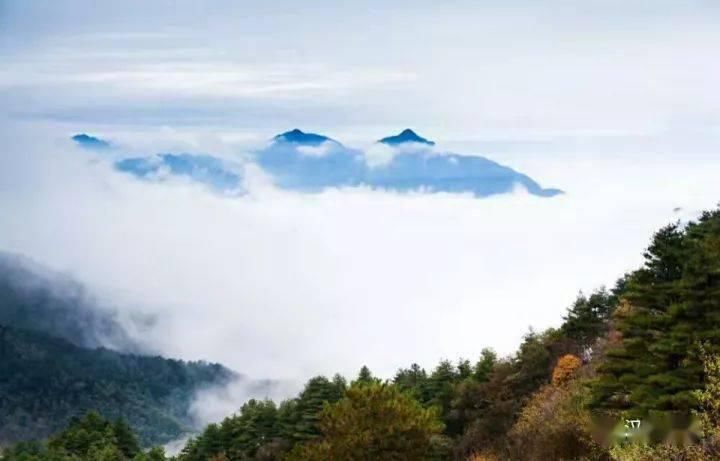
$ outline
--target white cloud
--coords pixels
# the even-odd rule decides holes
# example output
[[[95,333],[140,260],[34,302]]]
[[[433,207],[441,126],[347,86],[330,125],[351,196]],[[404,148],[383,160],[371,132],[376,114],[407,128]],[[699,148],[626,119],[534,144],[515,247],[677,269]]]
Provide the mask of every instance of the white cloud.
[[[396,155],[404,153],[409,153],[421,151],[443,156],[443,151],[437,150],[427,144],[411,142],[407,142],[392,146],[379,142],[375,142],[363,150],[366,162],[372,168],[382,167],[389,164]]]
[[[364,149],[365,160],[371,168],[383,166],[389,164],[398,152],[398,151],[387,145],[380,143],[375,143]]]
[[[337,143],[330,141],[325,141],[316,146],[308,145],[298,145],[296,150],[301,154],[306,156],[313,157],[323,157],[330,153],[333,149],[337,147]]]
[[[241,198],[224,198],[179,180],[152,185],[112,171],[108,163],[54,141],[59,134],[12,129],[14,143],[0,152],[0,207],[3,211],[0,248],[28,255],[52,268],[70,272],[101,297],[119,307],[159,315],[158,328],[143,339],[169,356],[219,361],[249,376],[301,380],[317,373],[352,373],[365,363],[384,377],[415,360],[428,367],[443,357],[474,357],[487,345],[506,353],[512,351],[529,325],[541,328],[556,324],[578,290],[609,283],[641,262],[641,252],[655,229],[676,217],[672,209],[679,206],[687,213],[715,205],[720,189],[715,177],[720,166],[712,143],[665,150],[629,143],[621,150],[564,148],[538,153],[538,145],[519,153],[499,154],[501,159],[545,183],[561,186],[569,194],[548,200],[520,193],[484,199],[446,194],[395,194],[358,188],[305,195],[275,189],[260,175],[250,182],[251,194]]]
[[[202,429],[210,423],[219,422],[231,414],[238,412],[243,403],[253,398],[258,399],[270,399],[278,402],[300,391],[302,387],[297,381],[290,382],[280,381],[269,382],[262,380],[237,379],[224,386],[216,386],[199,390],[189,410],[189,414],[197,429]]]
[[[165,54],[163,49],[148,50],[143,48],[137,52],[111,53],[80,52],[72,50],[50,48],[16,59],[7,59],[0,75],[0,89],[10,90],[51,88],[78,91],[99,91],[109,98],[142,96],[147,98],[158,99],[169,97],[178,98],[287,98],[306,97],[329,92],[339,92],[367,87],[413,81],[416,77],[413,73],[390,68],[340,69],[314,63],[282,64],[258,64],[237,62],[229,58],[219,59],[204,50],[189,49],[184,53]]]

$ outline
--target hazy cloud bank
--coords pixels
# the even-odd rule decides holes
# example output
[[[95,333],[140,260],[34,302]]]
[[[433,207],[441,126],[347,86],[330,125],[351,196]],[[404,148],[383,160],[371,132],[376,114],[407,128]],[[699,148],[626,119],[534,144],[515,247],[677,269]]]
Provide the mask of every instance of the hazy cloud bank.
[[[687,215],[715,204],[720,191],[716,178],[718,163],[713,144],[676,152],[645,151],[642,144],[625,148],[633,157],[570,149],[528,154],[523,162],[532,175],[540,171],[569,192],[550,201],[520,193],[479,200],[461,195],[380,192],[357,188],[306,195],[277,190],[258,174],[250,178],[248,196],[227,199],[181,178],[160,185],[140,182],[113,171],[111,164],[60,141],[66,134],[13,131],[15,140],[1,152],[0,208],[4,209],[0,245],[4,250],[22,253],[82,280],[99,299],[161,319],[142,339],[168,356],[219,361],[250,377],[302,380],[316,373],[353,372],[364,363],[387,377],[398,367],[416,361],[429,366],[442,357],[473,357],[486,345],[510,353],[529,324],[540,328],[557,323],[577,291],[608,283],[637,264],[653,230],[678,216],[672,209],[680,206]],[[519,153],[505,152],[501,156],[520,158]]]

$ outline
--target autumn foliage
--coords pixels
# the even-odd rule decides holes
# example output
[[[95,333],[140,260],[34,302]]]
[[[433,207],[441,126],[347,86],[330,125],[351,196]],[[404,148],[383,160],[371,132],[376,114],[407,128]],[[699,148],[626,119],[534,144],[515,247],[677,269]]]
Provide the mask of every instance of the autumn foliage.
[[[561,386],[568,382],[575,373],[582,365],[582,362],[576,355],[568,354],[561,357],[558,361],[552,373],[552,384],[556,386]]]

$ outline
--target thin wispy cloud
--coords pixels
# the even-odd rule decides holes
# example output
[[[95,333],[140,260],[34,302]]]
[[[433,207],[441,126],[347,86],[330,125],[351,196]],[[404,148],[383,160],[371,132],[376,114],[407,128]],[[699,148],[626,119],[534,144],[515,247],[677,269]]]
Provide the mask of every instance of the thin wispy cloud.
[[[714,45],[720,38],[715,22],[717,7],[709,2],[591,2],[573,11],[556,1],[542,6],[519,0],[498,5],[484,2],[453,7],[421,2],[400,2],[379,14],[372,4],[361,7],[320,2],[301,8],[281,1],[268,5],[240,5],[222,1],[207,5],[158,2],[138,8],[106,4],[88,9],[83,1],[58,2],[52,6],[31,2],[9,3],[0,18],[5,26],[0,51],[4,65],[0,79],[0,99],[6,111],[42,119],[126,124],[136,120],[137,125],[261,126],[271,132],[286,126],[309,125],[364,133],[380,127],[412,125],[446,140],[465,136],[562,135],[660,132],[690,125],[716,127],[719,102],[714,77],[719,71]]]
[[[277,66],[256,66],[224,61],[203,61],[202,56],[184,56],[183,61],[167,61],[148,63],[117,62],[114,56],[91,57],[80,55],[65,55],[60,51],[49,62],[40,57],[29,67],[26,56],[21,63],[8,62],[0,77],[0,83],[5,89],[62,88],[94,90],[88,86],[102,87],[109,98],[116,99],[123,96],[166,97],[212,97],[223,98],[254,97],[277,98],[308,97],[321,92],[345,91],[370,86],[412,81],[416,78],[412,73],[380,69],[350,70],[340,71],[317,65]],[[163,55],[163,50],[142,57],[147,60]]]

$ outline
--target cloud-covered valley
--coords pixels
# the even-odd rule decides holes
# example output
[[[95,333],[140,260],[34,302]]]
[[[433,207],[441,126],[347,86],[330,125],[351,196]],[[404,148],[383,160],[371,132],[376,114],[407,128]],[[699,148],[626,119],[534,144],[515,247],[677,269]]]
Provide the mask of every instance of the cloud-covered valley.
[[[414,361],[430,367],[440,358],[475,357],[483,347],[489,346],[509,354],[530,325],[541,329],[557,323],[577,292],[606,284],[638,265],[652,231],[671,220],[688,218],[701,209],[714,206],[720,194],[716,138],[684,143],[682,139],[623,139],[608,143],[576,143],[497,148],[494,156],[535,176],[546,177],[568,193],[554,198],[538,198],[522,191],[480,199],[468,194],[395,193],[362,187],[333,188],[311,195],[275,188],[261,171],[249,171],[247,195],[229,198],[179,176],[158,185],[116,172],[111,161],[71,145],[65,131],[16,126],[1,154],[0,207],[3,211],[0,248],[27,256],[84,283],[95,297],[129,315],[136,311],[158,318],[151,330],[138,333],[140,342],[168,356],[218,361],[246,375],[299,382],[316,373],[354,373],[363,363],[384,377]]]

